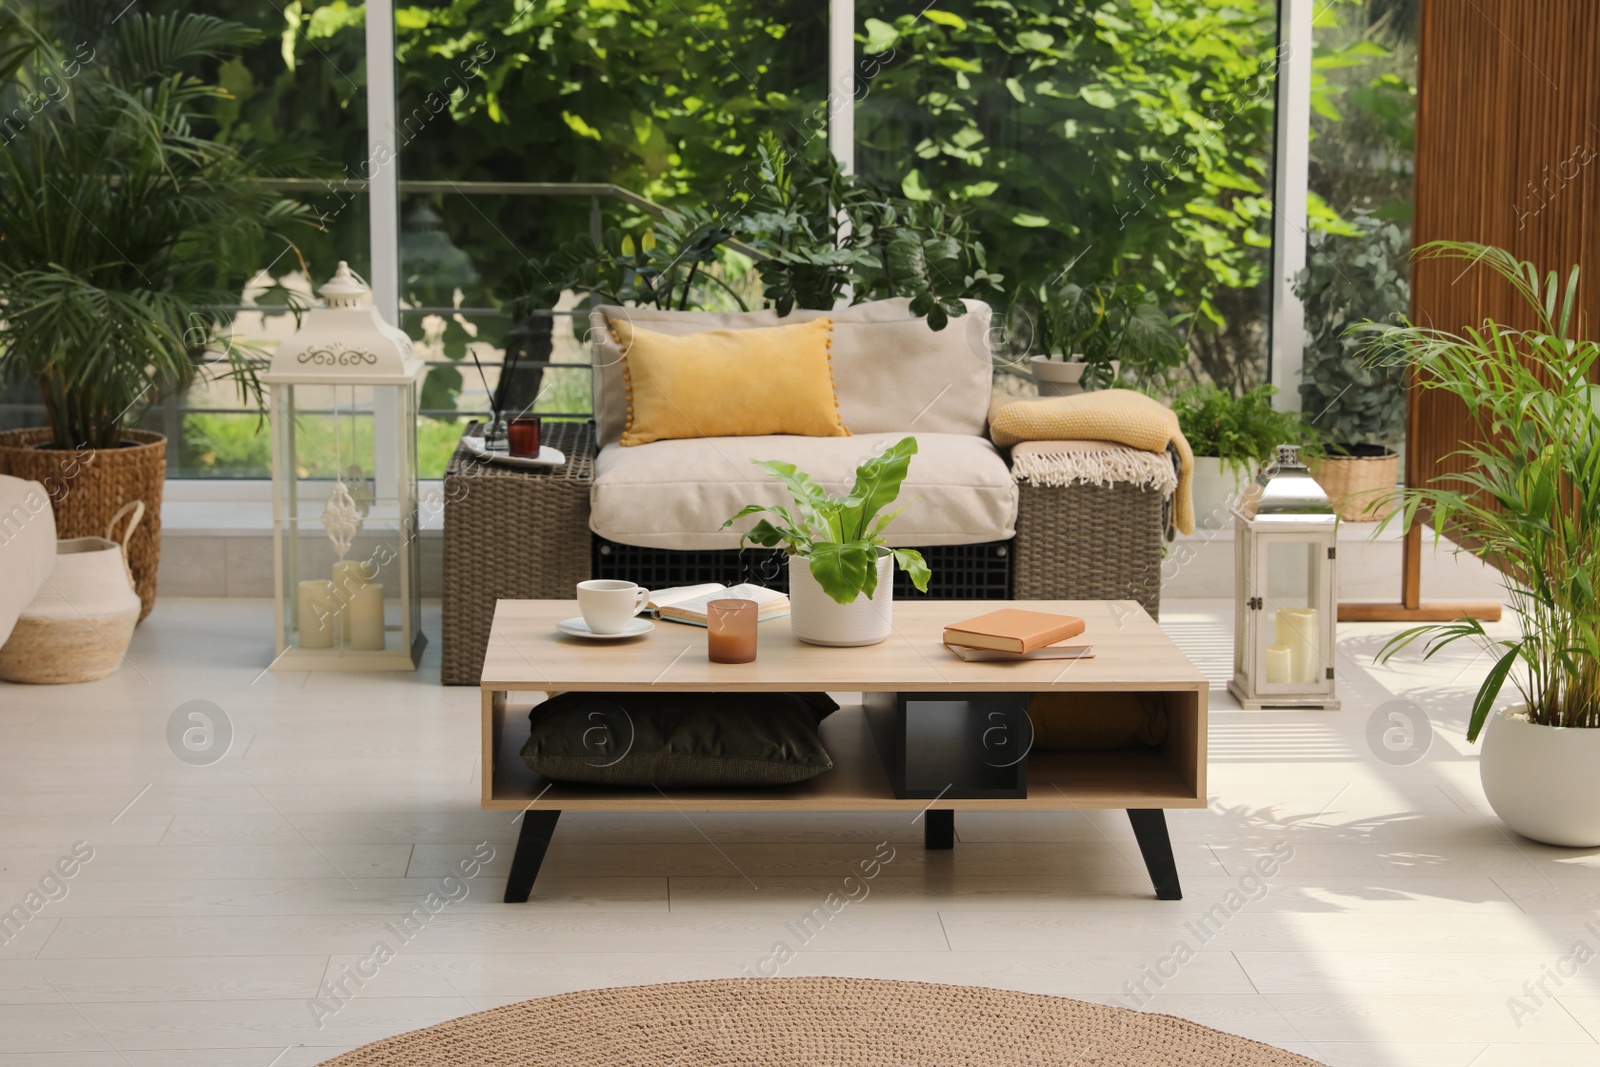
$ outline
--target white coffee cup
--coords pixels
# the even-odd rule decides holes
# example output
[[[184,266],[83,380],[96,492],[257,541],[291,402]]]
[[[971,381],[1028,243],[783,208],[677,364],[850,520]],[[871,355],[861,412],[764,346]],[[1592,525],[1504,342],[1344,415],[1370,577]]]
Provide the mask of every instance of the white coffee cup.
[[[594,579],[577,583],[577,599],[582,616],[591,631],[597,634],[617,634],[622,632],[632,618],[649,603],[650,592],[630,581],[610,579]]]

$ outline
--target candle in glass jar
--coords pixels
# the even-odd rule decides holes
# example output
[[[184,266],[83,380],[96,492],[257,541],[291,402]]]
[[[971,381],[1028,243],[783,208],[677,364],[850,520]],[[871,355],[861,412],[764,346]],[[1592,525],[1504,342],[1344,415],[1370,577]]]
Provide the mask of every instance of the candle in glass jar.
[[[722,599],[707,602],[708,657],[711,662],[726,663],[744,663],[754,661],[757,653],[757,634],[758,606],[755,601],[744,599]]]
[[[385,647],[384,588],[381,582],[364,582],[359,588],[355,589],[346,609],[349,616],[350,634],[349,647],[356,651],[382,651]]]
[[[327,649],[332,647],[336,614],[336,602],[332,581],[325,579],[301,580],[298,584],[298,610],[297,621],[300,647],[307,649]]]

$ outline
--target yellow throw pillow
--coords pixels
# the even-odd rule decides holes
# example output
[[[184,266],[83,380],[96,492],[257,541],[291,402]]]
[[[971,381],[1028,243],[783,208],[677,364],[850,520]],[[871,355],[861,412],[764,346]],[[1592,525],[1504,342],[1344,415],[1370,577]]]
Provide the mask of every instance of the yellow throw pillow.
[[[831,369],[831,318],[801,324],[741,330],[716,330],[676,336],[645,329],[623,320],[613,320],[610,328],[624,356],[623,376],[627,391],[626,423],[620,444],[630,446],[666,439],[783,434],[820,437],[849,435],[840,418]]]

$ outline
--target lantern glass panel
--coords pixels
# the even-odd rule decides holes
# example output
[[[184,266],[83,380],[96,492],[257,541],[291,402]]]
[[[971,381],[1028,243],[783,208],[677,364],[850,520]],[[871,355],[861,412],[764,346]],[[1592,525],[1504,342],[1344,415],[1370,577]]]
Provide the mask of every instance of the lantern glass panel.
[[[419,560],[415,543],[415,444],[408,428],[415,417],[415,386],[301,384],[279,387],[280,505],[279,549],[283,560],[283,646],[332,651],[367,652],[408,650],[420,629]]]
[[[1322,638],[1331,606],[1327,601],[1328,565],[1326,543],[1313,537],[1270,536],[1261,538],[1255,586],[1262,603],[1255,634],[1258,690],[1265,693],[1323,689],[1327,669],[1332,666]]]

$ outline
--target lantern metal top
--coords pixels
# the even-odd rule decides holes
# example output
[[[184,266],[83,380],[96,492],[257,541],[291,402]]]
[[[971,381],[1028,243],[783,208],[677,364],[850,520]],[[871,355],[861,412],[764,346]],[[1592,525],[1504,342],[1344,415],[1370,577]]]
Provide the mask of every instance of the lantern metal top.
[[[324,306],[307,311],[297,332],[280,344],[262,381],[271,384],[408,385],[425,371],[425,362],[417,357],[406,333],[385,322],[371,303],[371,290],[341,261],[334,276],[319,289]]]
[[[1278,445],[1276,462],[1264,468],[1239,502],[1237,514],[1247,521],[1292,524],[1298,526],[1335,525],[1338,520],[1327,495],[1300,459],[1300,448],[1296,445]]]

